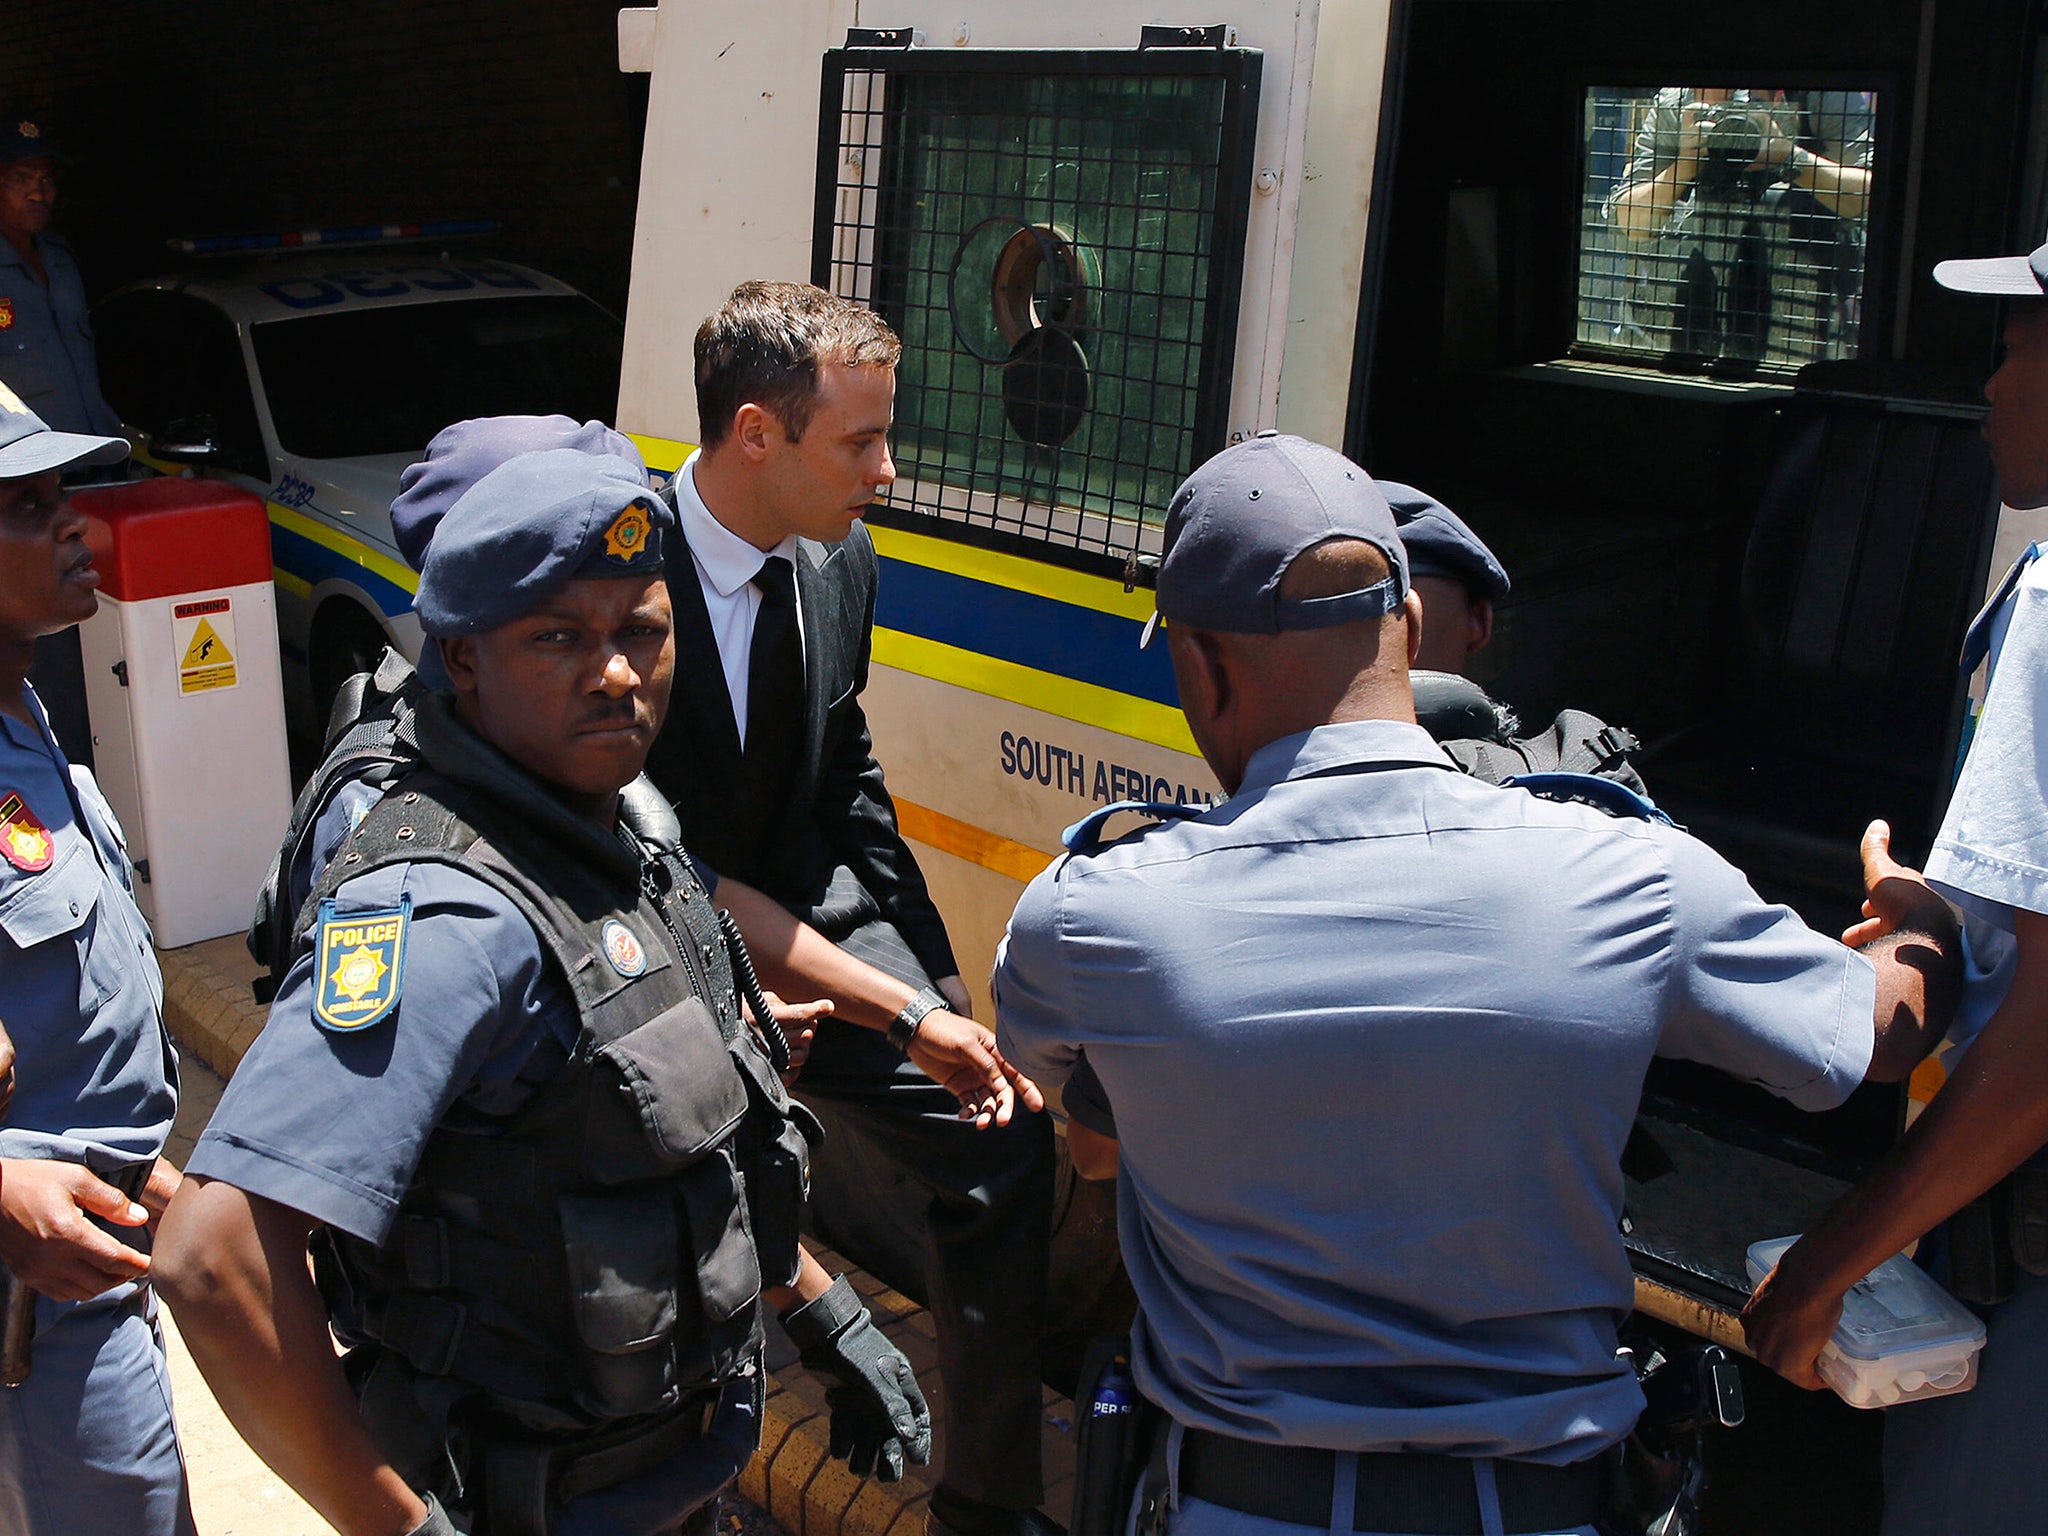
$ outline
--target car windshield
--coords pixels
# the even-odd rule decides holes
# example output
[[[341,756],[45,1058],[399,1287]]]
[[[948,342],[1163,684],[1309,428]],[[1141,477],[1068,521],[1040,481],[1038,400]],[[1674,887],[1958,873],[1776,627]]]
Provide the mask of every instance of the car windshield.
[[[610,422],[615,415],[622,353],[622,327],[585,296],[562,295],[481,299],[405,305],[268,322],[252,327],[254,349],[281,449],[307,458],[341,458],[420,451],[439,430],[459,420],[492,415],[557,413]]]

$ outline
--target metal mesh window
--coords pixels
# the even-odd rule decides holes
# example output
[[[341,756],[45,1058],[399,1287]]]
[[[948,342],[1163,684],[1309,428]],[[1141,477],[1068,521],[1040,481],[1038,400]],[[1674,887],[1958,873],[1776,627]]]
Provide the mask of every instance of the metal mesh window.
[[[1584,93],[1584,180],[1581,204],[1575,353],[1657,363],[1675,370],[1735,374],[1792,372],[1809,362],[1855,356],[1861,347],[1868,219],[1878,122],[1875,94],[1861,91],[1594,87]]]
[[[900,476],[886,502],[892,510],[1024,537],[1035,544],[1117,558],[1158,549],[1158,523],[1175,485],[1224,440],[1249,183],[1259,55],[1242,50],[1178,49],[1147,52],[832,52],[826,59],[814,279],[825,288],[873,304],[903,337],[892,445]]]

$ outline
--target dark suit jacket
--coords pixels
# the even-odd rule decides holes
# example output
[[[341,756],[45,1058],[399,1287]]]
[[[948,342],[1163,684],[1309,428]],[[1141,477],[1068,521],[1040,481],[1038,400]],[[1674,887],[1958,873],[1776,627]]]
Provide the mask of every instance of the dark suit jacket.
[[[645,767],[649,777],[675,804],[689,849],[712,868],[762,889],[836,942],[878,920],[892,924],[932,979],[959,971],[943,925],[897,823],[860,702],[868,673],[879,562],[867,529],[857,522],[848,538],[835,546],[799,539],[795,568],[804,638],[806,697],[795,786],[778,824],[750,848],[731,808],[742,804],[744,769],[732,708],[694,563],[680,548],[668,557],[669,586],[676,622],[676,679],[668,718]]]

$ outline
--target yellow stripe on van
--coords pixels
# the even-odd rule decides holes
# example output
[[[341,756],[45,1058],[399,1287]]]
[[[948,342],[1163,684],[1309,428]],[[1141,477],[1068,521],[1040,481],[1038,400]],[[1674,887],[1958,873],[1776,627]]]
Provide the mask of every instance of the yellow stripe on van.
[[[406,592],[416,594],[419,580],[417,573],[362,542],[272,501],[268,506],[270,519],[281,526],[377,574]]]
[[[1028,882],[1048,866],[1054,856],[1030,846],[924,806],[897,797],[895,801],[900,829],[904,836],[1020,882]]]
[[[673,474],[696,448],[694,444],[655,436],[630,432],[626,434],[639,449],[644,461],[650,470]]]
[[[886,558],[899,560],[1144,623],[1154,613],[1154,594],[1146,588],[1125,592],[1120,581],[1086,574],[1025,558],[901,530],[869,525],[877,553]]]
[[[873,660],[879,664],[1030,707],[1050,714],[1190,754],[1199,752],[1180,711],[1170,706],[879,626],[874,631]]]

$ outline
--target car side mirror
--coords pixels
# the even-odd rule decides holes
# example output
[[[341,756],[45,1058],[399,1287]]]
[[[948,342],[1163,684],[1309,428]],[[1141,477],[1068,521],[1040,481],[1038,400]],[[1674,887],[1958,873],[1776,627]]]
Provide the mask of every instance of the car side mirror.
[[[150,436],[147,447],[153,456],[172,461],[202,462],[216,457],[220,452],[216,419],[210,413],[173,418],[161,431]]]

